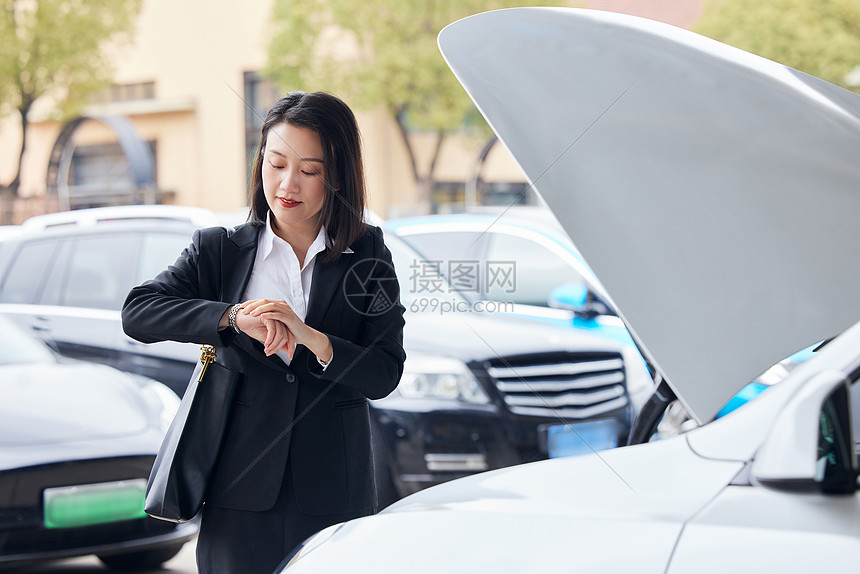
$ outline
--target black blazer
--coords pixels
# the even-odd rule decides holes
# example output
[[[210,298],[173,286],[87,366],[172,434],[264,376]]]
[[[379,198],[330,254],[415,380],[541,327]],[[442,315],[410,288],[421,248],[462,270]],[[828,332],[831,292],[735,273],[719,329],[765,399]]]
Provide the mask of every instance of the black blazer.
[[[334,264],[316,260],[306,323],[329,336],[335,354],[324,374],[315,356],[305,346],[298,346],[289,367],[276,356],[266,357],[261,344],[243,333],[237,335],[232,329],[218,330],[219,321],[229,306],[240,301],[251,273],[257,249],[258,229],[246,224],[233,231],[215,227],[195,232],[191,245],[184,250],[174,265],[131,291],[122,310],[123,328],[130,337],[146,343],[168,340],[214,345],[218,362],[243,373],[234,401],[224,446],[206,497],[207,504],[230,509],[260,511],[269,509],[275,504],[288,460],[300,511],[316,515],[374,511],[375,493],[370,445],[369,399],[381,398],[393,391],[401,377],[405,355],[402,344],[403,308],[389,250],[384,246],[381,229],[373,226],[351,246],[353,254],[341,254]]]

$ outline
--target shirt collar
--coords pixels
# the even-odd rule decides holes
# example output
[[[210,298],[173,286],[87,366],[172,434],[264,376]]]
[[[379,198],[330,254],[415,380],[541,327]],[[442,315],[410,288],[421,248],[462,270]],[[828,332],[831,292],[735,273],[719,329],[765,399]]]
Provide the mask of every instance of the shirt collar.
[[[276,242],[281,242],[290,245],[274,233],[270,223],[271,212],[267,212],[266,224],[261,237],[259,248],[262,250],[261,255],[264,260],[270,255]],[[318,254],[331,246],[331,242],[325,231],[325,227],[321,226],[317,236],[310,246],[305,258],[305,266]],[[345,254],[355,253],[349,246],[341,252]]]

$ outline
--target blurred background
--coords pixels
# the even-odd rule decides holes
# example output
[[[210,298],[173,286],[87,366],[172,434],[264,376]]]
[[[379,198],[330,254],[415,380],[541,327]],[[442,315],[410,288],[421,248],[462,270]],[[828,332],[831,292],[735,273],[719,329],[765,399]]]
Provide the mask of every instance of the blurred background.
[[[624,444],[646,397],[662,396],[640,441],[670,435],[696,426],[672,395],[653,391],[652,373],[583,259],[471,103],[440,55],[435,38],[446,24],[481,11],[540,3],[517,0],[253,0],[242,4],[228,0],[3,0],[0,10],[0,428],[0,565],[91,554],[113,569],[194,571],[193,544],[197,523],[176,526],[145,517],[141,506],[146,476],[199,353],[198,347],[169,342],[143,346],[122,334],[119,311],[129,287],[151,277],[172,262],[198,227],[241,224],[246,215],[250,166],[267,109],[290,90],[325,90],[341,96],[356,112],[362,133],[372,222],[384,226],[413,330],[406,339],[410,358],[397,393],[373,404],[374,460],[381,506],[427,486],[483,470],[556,456],[569,456]],[[860,91],[860,0],[582,0],[558,4],[631,14],[690,29],[817,76],[850,90]],[[802,351],[743,388],[718,417],[761,393],[810,354]],[[479,277],[478,270],[500,262],[519,267],[510,286]],[[65,563],[57,571],[101,572],[93,557]],[[540,385],[511,374],[505,352],[542,381]],[[442,305],[488,308],[483,317],[439,310]],[[528,351],[509,347],[515,339],[531,342]],[[86,211],[85,207],[139,206]]]
[[[539,203],[513,160],[495,139],[441,58],[434,39],[444,25],[469,14],[530,2],[499,0],[408,2],[400,0],[258,0],[240,4],[226,0],[175,3],[162,0],[5,0],[0,21],[0,192],[3,224],[18,224],[31,215],[96,206],[151,203],[190,205],[227,213],[246,206],[250,161],[257,146],[262,118],[279,95],[294,89],[331,91],[343,97],[357,112],[364,139],[370,207],[384,218],[463,211],[472,206]],[[860,86],[860,1],[847,0],[594,0],[567,4],[643,16],[702,33],[855,90]]]

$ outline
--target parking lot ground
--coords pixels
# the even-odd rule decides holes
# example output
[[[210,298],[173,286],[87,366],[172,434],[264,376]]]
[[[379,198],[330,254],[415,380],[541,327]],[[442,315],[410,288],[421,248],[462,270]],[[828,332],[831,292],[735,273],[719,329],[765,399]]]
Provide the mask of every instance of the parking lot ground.
[[[48,563],[19,569],[9,570],[9,574],[104,574],[108,572],[113,572],[106,567],[94,556],[90,556]],[[185,545],[177,556],[165,563],[161,569],[139,571],[138,574],[197,574],[195,554],[196,550],[196,539]]]

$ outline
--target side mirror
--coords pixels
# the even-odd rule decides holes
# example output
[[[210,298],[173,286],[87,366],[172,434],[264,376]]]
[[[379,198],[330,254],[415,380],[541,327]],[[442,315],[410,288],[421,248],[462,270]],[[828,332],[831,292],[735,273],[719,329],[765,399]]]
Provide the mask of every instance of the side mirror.
[[[776,490],[800,492],[821,492],[833,494],[853,493],[857,488],[856,480],[857,474],[850,411],[850,382],[840,373],[825,370],[812,378],[785,406],[771,429],[770,433],[754,459],[751,470],[751,481]]]
[[[614,311],[603,302],[600,297],[583,284],[568,283],[559,286],[552,290],[548,298],[549,307],[564,309],[572,311],[579,317],[590,320],[599,315],[615,315]]]
[[[585,308],[588,298],[589,292],[587,287],[583,284],[567,283],[556,287],[549,293],[548,304],[550,307],[569,310],[580,314]]]

